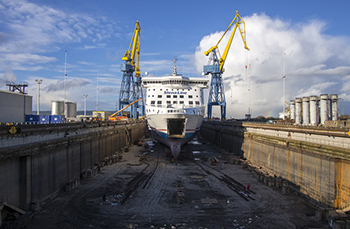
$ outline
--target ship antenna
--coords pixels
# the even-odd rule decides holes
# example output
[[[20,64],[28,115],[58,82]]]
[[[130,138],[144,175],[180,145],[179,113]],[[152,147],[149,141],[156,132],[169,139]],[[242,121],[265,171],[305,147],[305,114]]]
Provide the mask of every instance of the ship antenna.
[[[177,73],[177,69],[176,62],[178,59],[174,57],[173,61],[174,61],[173,71],[173,75],[175,75],[176,77]]]

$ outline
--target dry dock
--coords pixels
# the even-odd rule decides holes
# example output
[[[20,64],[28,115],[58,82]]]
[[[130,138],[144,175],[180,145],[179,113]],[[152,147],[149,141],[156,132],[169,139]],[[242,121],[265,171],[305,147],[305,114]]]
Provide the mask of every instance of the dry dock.
[[[282,189],[268,186],[254,177],[254,174],[240,165],[230,164],[224,159],[220,157],[220,149],[206,144],[202,145],[195,142],[185,147],[184,158],[179,160],[177,164],[171,162],[170,158],[166,156],[167,151],[164,145],[158,144],[152,147],[153,151],[142,146],[132,146],[129,151],[122,154],[123,159],[117,163],[103,167],[95,176],[81,180],[80,185],[72,190],[66,192],[46,205],[42,210],[26,215],[13,222],[15,227],[38,228],[48,227],[53,228],[305,228],[309,227],[318,228],[323,228],[327,221],[318,220],[315,216],[315,209],[312,204],[304,199],[291,193],[282,193]],[[210,159],[214,157],[218,159],[217,165],[212,165]]]
[[[273,177],[280,177],[287,180],[294,186],[293,188],[319,202],[333,208],[347,210],[350,206],[350,137],[348,134],[349,128],[340,129],[319,127],[304,127],[280,125],[275,125],[248,123],[230,123],[208,122],[202,125],[201,132],[202,136],[221,147],[226,149],[233,154],[245,159],[254,165],[263,169],[263,171]]]
[[[6,128],[0,129],[0,224],[4,228],[40,228],[44,227],[57,228],[331,228],[346,228],[350,218],[346,214],[350,200],[349,158],[350,138],[347,134],[348,129],[334,129],[243,123],[206,122],[201,126],[200,139],[185,146],[177,164],[171,161],[169,150],[162,144],[153,145],[152,141],[143,137],[147,134],[145,122],[76,124],[25,126],[18,128],[16,133],[10,134]],[[143,139],[142,146],[133,145]]]

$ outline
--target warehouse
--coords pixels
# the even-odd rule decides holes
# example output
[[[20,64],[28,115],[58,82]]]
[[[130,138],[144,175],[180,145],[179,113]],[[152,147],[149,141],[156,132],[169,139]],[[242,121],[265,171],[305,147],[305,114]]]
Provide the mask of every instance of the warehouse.
[[[3,90],[0,90],[0,122],[3,123],[13,123],[24,122],[25,118],[25,115],[31,115],[32,113],[32,96],[29,95],[16,92],[7,91]]]

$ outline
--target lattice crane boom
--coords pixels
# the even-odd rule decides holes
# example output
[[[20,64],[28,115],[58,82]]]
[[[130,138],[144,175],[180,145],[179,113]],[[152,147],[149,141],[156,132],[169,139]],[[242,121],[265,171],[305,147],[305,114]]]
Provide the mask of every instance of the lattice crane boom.
[[[227,55],[231,46],[235,33],[238,27],[241,37],[244,44],[244,48],[248,50],[250,49],[247,47],[246,38],[246,34],[245,23],[243,19],[240,16],[238,11],[236,11],[236,15],[227,28],[224,33],[215,46],[211,47],[209,50],[204,52],[205,55],[207,56],[215,50],[218,50],[218,46],[223,38],[234,23],[234,28],[231,35],[229,40],[227,44],[223,54],[219,61],[220,65],[219,66],[219,71],[223,72],[223,67],[227,57]],[[242,29],[240,26],[241,23],[243,26],[243,32]]]
[[[135,29],[134,30],[131,41],[129,47],[129,48],[125,53],[122,59],[122,60],[127,62],[131,64],[134,67],[135,71],[135,75],[136,77],[140,77],[139,59],[140,49],[141,29],[138,21],[136,21]],[[136,56],[136,66],[135,63],[135,54]]]

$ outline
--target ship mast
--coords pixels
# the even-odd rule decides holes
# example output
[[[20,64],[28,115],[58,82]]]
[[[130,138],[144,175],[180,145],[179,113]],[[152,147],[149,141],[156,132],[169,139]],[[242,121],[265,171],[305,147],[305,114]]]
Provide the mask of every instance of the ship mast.
[[[176,76],[177,74],[177,69],[176,62],[178,59],[174,57],[173,62],[174,62],[173,71],[173,75]]]

